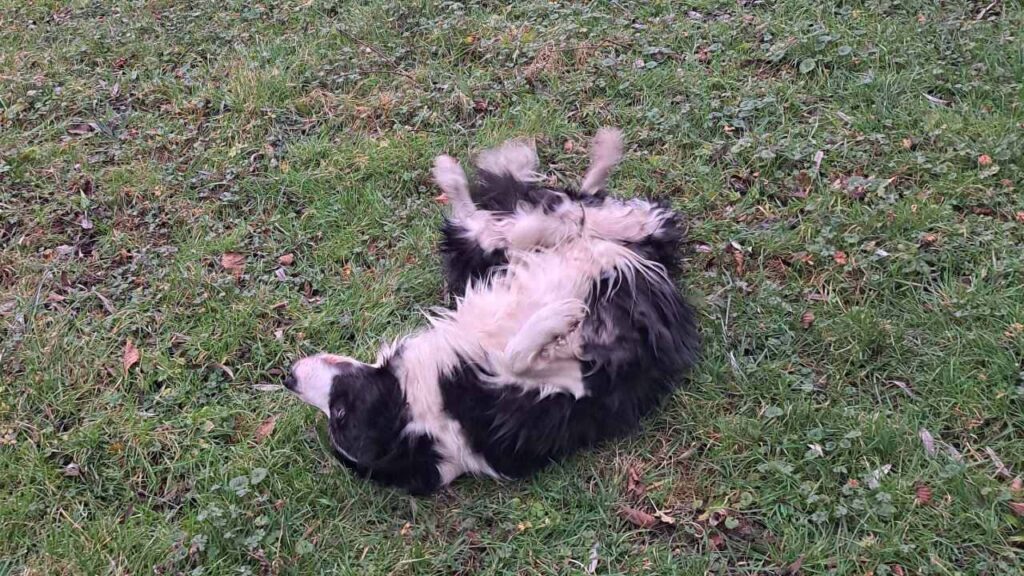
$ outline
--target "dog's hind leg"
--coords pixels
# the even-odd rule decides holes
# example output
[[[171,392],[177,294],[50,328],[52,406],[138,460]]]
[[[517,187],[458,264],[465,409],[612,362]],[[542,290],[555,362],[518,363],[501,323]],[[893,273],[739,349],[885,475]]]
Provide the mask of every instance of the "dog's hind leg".
[[[604,189],[611,173],[621,160],[623,153],[623,135],[620,129],[614,128],[600,128],[591,142],[590,156],[591,164],[586,173],[581,185],[581,193],[588,195],[593,195]]]
[[[465,172],[453,157],[445,155],[439,155],[435,160],[432,172],[435,181],[443,192],[448,198],[452,207],[452,218],[457,221],[463,221],[469,218],[477,211],[470,195],[469,184]]]

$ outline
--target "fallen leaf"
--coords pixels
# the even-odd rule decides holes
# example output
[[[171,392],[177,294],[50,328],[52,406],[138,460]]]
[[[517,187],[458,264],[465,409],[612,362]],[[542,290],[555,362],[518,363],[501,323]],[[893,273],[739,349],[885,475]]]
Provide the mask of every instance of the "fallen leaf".
[[[97,125],[93,123],[75,123],[68,126],[67,131],[69,134],[76,135],[85,135],[96,131]]]
[[[291,266],[294,262],[294,254],[288,253],[281,256],[277,259],[278,263],[283,266]]]
[[[846,265],[848,262],[848,258],[847,254],[843,251],[835,251],[833,257],[836,264],[841,265]]]
[[[565,153],[571,153],[574,149],[574,144],[573,140],[569,139],[566,139],[563,145],[563,149]]]
[[[795,576],[799,575],[801,570],[804,559],[804,556],[799,556],[796,560],[778,572],[778,576]]]
[[[935,442],[931,433],[925,428],[919,428],[919,436],[924,447],[925,451],[928,456],[935,456],[936,454]]]
[[[94,227],[92,222],[87,215],[83,214],[80,218],[78,222],[81,228],[85,230],[89,230]]]
[[[1024,483],[1019,476],[1014,478],[1014,479],[1011,483],[1010,488],[1011,492],[1015,494],[1019,494],[1020,492],[1024,491]]]
[[[932,499],[933,494],[931,488],[925,484],[918,484],[915,489],[915,496],[914,501],[915,505],[924,505],[929,503]]]
[[[892,468],[892,464],[886,464],[869,473],[866,477],[866,482],[869,489],[874,490],[880,487],[882,478],[888,474]]]
[[[911,150],[913,147],[913,140],[910,138],[903,138],[901,142],[903,148],[907,150]]]
[[[804,329],[808,329],[812,326],[815,321],[815,316],[812,311],[808,310],[803,313],[801,317],[801,324]]]
[[[589,556],[589,562],[586,568],[586,574],[594,574],[598,565],[599,559],[598,548],[599,550],[599,543],[595,541],[591,548]]]
[[[674,526],[676,522],[675,518],[672,517],[661,511],[658,511],[656,516],[659,521],[667,525]]]
[[[288,277],[286,271],[282,268],[277,268],[275,271],[275,276],[278,280],[283,282],[287,281]]]
[[[983,154],[978,156],[977,161],[978,165],[983,167],[990,166],[993,162],[992,158],[988,154]]]
[[[229,367],[220,363],[212,365],[219,369],[227,375],[229,379],[234,380],[235,376],[233,370]]]
[[[1011,478],[1012,474],[1010,471],[992,448],[986,446],[985,450],[995,466],[997,475],[1006,478]]]
[[[824,156],[824,150],[818,150],[815,154],[814,158],[815,168],[815,173],[820,173],[820,169]]]
[[[45,302],[50,304],[63,302],[67,298],[57,293],[50,293],[45,300]]]
[[[400,530],[400,536],[404,537],[408,537],[411,533],[412,529],[412,526],[410,522],[405,522]]]
[[[933,246],[938,243],[939,237],[935,234],[928,233],[922,236],[920,243],[922,247],[928,247]]]
[[[724,537],[721,533],[715,532],[709,538],[709,543],[710,547],[714,550],[718,550],[722,548],[724,544]]]
[[[895,576],[905,576],[905,572],[901,565],[897,564],[890,565],[890,569]]]
[[[635,464],[630,466],[628,472],[626,493],[635,498],[642,498],[646,493],[646,486],[642,479],[638,468]]]
[[[231,273],[238,279],[244,271],[246,260],[245,256],[241,254],[232,252],[222,254],[221,259],[221,264],[224,269]]]
[[[744,272],[745,257],[742,251],[737,250],[732,252],[732,255],[735,266],[735,270],[738,275],[742,276]]]
[[[914,394],[911,389],[908,383],[900,380],[891,380],[886,382],[887,383],[898,387],[906,393],[908,397],[914,398]]]
[[[123,349],[122,364],[125,371],[129,370],[134,365],[140,361],[141,353],[130,339],[126,341]]]
[[[618,511],[620,517],[635,526],[646,529],[652,528],[658,524],[657,518],[643,511],[625,506],[620,506]]]
[[[936,97],[926,93],[923,93],[924,97],[930,102],[937,105],[946,106],[950,105],[949,101]]]
[[[279,415],[272,415],[260,424],[256,429],[252,437],[253,441],[259,443],[271,435],[276,425],[276,421]]]
[[[81,476],[81,468],[79,464],[72,462],[67,465],[63,468],[62,472],[65,477],[77,477]]]
[[[1024,502],[1009,502],[1008,504],[1015,515],[1022,517],[1024,517]]]

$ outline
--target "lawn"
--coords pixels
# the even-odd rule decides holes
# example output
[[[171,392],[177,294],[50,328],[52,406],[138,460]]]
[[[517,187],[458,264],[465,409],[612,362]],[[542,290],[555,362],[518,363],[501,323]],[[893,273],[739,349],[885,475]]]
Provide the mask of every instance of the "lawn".
[[[856,0],[695,0],[691,2],[560,2],[122,1],[0,0],[0,574],[755,574],[1024,574],[1024,427],[1024,9],[1018,1]],[[380,343],[423,324],[421,310],[444,303],[436,247],[441,213],[428,172],[433,155],[446,152],[462,157],[509,137],[533,137],[550,177],[571,183],[586,165],[586,139],[600,125],[622,126],[630,146],[613,182],[617,194],[667,197],[686,217],[685,285],[700,314],[706,356],[688,384],[638,435],[578,456],[524,482],[463,479],[433,498],[415,498],[354,479],[329,455],[322,416],[276,388],[282,367],[303,354],[325,350],[371,359]]]

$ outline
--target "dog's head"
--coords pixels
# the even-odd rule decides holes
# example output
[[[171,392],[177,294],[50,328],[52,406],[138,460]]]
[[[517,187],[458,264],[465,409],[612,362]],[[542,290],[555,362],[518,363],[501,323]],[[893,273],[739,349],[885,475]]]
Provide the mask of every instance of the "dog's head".
[[[369,465],[379,459],[404,425],[403,416],[404,400],[397,380],[388,364],[382,366],[366,364],[345,356],[322,353],[304,358],[294,363],[284,383],[285,387],[307,403],[321,409],[329,418],[329,431],[332,444],[344,457],[353,462]]]

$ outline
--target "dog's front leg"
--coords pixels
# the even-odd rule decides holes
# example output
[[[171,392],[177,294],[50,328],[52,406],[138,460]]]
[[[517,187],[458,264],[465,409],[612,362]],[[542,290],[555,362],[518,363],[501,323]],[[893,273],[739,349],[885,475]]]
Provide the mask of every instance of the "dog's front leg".
[[[586,303],[577,299],[569,299],[546,305],[533,313],[523,326],[508,342],[504,351],[504,364],[513,375],[520,375],[528,373],[547,348],[561,339],[566,340],[582,321],[587,311]]]

